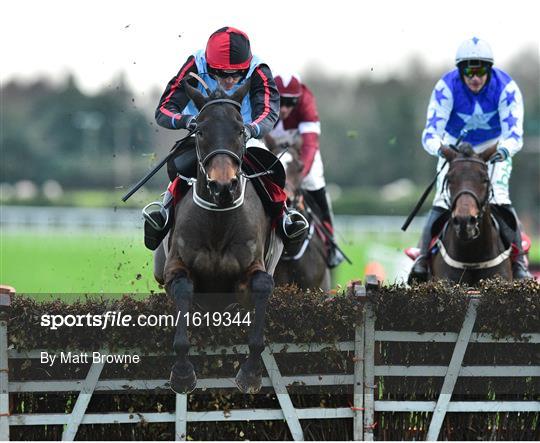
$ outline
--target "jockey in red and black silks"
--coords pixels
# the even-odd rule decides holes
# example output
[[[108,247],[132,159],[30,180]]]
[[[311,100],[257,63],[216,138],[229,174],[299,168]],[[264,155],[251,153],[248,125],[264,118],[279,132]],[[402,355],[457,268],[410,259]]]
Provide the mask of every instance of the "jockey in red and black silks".
[[[228,94],[232,94],[249,78],[251,82],[250,90],[244,99],[241,112],[245,124],[249,126],[253,138],[259,139],[263,137],[273,128],[278,118],[279,108],[279,96],[272,73],[267,65],[256,56],[252,55],[247,37],[243,32],[233,28],[221,28],[210,37],[206,50],[200,50],[189,57],[177,74],[169,82],[161,98],[156,111],[156,120],[159,125],[169,129],[186,129],[197,110],[185,93],[182,82],[190,72],[198,74],[206,83],[211,90],[217,89],[220,75],[229,74],[233,79],[228,90],[229,83],[224,86]],[[194,79],[189,83],[206,93],[203,86]]]
[[[270,68],[258,57],[251,53],[249,38],[244,32],[232,27],[224,27],[211,34],[205,50],[200,50],[189,56],[178,72],[168,83],[156,109],[155,117],[158,124],[168,129],[190,129],[198,110],[186,93],[183,82],[187,81],[207,96],[206,87],[188,74],[195,73],[204,81],[211,91],[221,87],[229,96],[249,80],[250,87],[241,104],[241,108],[247,147],[266,148],[261,140],[274,126],[278,118],[279,108],[279,94]],[[165,236],[170,226],[168,222],[173,211],[169,212],[174,200],[180,199],[181,191],[175,197],[168,191],[165,195],[163,203],[159,202],[152,203],[159,208],[152,211],[142,210],[145,218],[145,245],[154,251]],[[274,218],[282,216],[281,224],[284,240],[300,236],[308,230],[307,221],[295,211],[287,210],[281,194],[274,189],[261,195],[266,208],[273,208],[269,215]],[[196,158],[184,152],[182,147],[178,156],[192,161]],[[177,183],[170,188],[180,191],[183,187]],[[186,143],[186,149],[193,149],[195,143]],[[168,164],[169,177],[173,180],[171,169]],[[265,198],[276,198],[270,202],[264,202]],[[186,165],[184,160],[184,167],[193,169],[193,165]]]

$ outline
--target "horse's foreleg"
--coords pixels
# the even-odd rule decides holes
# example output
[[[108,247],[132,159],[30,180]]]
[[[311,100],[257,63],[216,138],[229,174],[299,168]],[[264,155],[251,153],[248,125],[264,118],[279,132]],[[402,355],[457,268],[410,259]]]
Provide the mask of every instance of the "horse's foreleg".
[[[255,308],[255,314],[250,326],[249,337],[249,353],[248,357],[241,367],[236,377],[236,383],[241,392],[248,393],[255,393],[259,391],[261,387],[262,379],[261,354],[264,349],[264,332],[266,309],[269,298],[272,293],[274,286],[273,278],[267,273],[258,269],[251,275],[250,286],[251,300]]]
[[[176,361],[171,371],[170,380],[171,389],[177,393],[188,393],[195,389],[197,381],[196,375],[193,366],[187,357],[190,345],[187,333],[187,319],[186,314],[189,314],[193,298],[193,282],[188,277],[186,271],[181,271],[174,274],[168,282],[166,286],[167,292],[175,301],[178,323],[176,329],[173,346],[176,354]]]

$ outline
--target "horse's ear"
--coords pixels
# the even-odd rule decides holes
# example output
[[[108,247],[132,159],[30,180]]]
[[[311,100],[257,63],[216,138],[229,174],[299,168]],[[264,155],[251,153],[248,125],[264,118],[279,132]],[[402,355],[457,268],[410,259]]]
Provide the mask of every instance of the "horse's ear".
[[[206,102],[206,98],[203,95],[198,89],[191,86],[187,80],[184,80],[183,84],[185,91],[187,95],[194,103],[198,110],[202,109],[202,108]]]
[[[443,146],[439,149],[441,149],[441,152],[445,159],[450,162],[456,158],[457,154],[457,152],[449,147],[447,146]]]
[[[237,90],[234,93],[230,98],[230,99],[242,104],[242,102],[247,93],[249,92],[251,84],[251,78],[248,78],[244,85],[243,85]]]
[[[498,143],[495,143],[487,148],[479,154],[479,156],[483,161],[488,162],[488,161],[493,155],[495,153],[497,149]]]

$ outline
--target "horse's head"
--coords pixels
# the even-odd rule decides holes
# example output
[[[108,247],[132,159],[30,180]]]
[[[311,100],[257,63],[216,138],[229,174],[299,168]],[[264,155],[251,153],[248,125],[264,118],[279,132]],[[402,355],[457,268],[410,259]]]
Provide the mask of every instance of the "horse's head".
[[[250,82],[248,81],[229,97],[220,87],[206,97],[197,89],[185,82],[185,89],[188,96],[194,103],[199,111],[197,118],[196,140],[197,152],[200,173],[199,178],[204,181],[211,197],[216,205],[221,208],[229,207],[242,191],[240,184],[242,159],[245,151],[244,125],[240,110],[242,101],[249,90]]]
[[[304,165],[300,157],[300,143],[296,143],[288,146],[288,149],[284,152],[286,148],[282,147],[279,147],[273,151],[280,159],[286,172],[286,179],[285,192],[290,203],[294,206],[296,206],[296,201],[301,195],[301,186],[303,178],[302,172]]]
[[[469,143],[462,143],[457,149],[443,148],[443,154],[449,163],[449,168],[445,178],[445,184],[447,188],[450,200],[449,205],[452,211],[451,218],[453,227],[461,240],[468,241],[477,238],[480,233],[480,222],[489,202],[491,186],[487,162],[496,150],[496,145],[490,147],[477,155]]]

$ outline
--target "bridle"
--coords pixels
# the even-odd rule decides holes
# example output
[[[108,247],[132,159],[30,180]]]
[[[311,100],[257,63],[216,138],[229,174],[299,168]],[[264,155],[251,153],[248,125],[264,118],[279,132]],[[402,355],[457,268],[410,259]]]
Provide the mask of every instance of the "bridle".
[[[207,156],[202,157],[199,144],[199,131],[195,129],[196,148],[197,160],[202,173],[203,173],[208,181],[210,180],[206,168],[206,166],[213,157],[219,154],[223,154],[227,155],[237,162],[239,166],[239,171],[241,171],[243,158],[246,151],[246,145],[244,141],[241,156],[226,148],[222,148],[216,149],[206,155]],[[231,99],[214,99],[207,102],[201,109],[197,117],[197,119],[205,109],[211,106],[219,104],[233,104],[240,112],[241,108],[241,104]]]
[[[209,161],[215,156],[219,154],[224,154],[232,158],[238,165],[238,174],[240,178],[240,187],[241,191],[239,196],[232,202],[231,206],[223,208],[214,203],[209,201],[198,195],[196,186],[193,186],[192,195],[194,203],[200,207],[207,210],[220,212],[233,210],[243,205],[247,180],[242,171],[243,158],[246,151],[246,144],[244,140],[243,144],[241,156],[227,148],[220,148],[214,150],[203,157],[201,153],[199,142],[199,129],[197,128],[191,133],[195,135],[195,145],[198,165],[205,179],[207,191],[211,192],[210,186],[211,180],[208,174],[206,167]],[[200,110],[195,121],[205,109],[211,106],[221,104],[231,104],[240,111],[242,105],[234,100],[221,98],[208,101]],[[180,175],[181,178],[192,185],[196,183],[198,179],[185,177]]]
[[[490,197],[493,193],[493,189],[490,178],[488,181],[489,183],[487,191],[482,199],[479,198],[475,191],[468,189],[463,189],[453,196],[450,202],[446,201],[451,212],[453,212],[456,206],[459,197],[466,194],[471,196],[474,199],[479,211],[475,221],[474,233],[473,239],[476,239],[480,233],[480,222],[487,208]],[[487,163],[480,159],[465,157],[459,157],[451,161],[451,164],[459,162],[469,162],[479,164],[487,171],[488,167]],[[447,174],[445,177],[443,187],[447,190],[446,194],[450,195],[448,188]]]
[[[212,211],[227,211],[235,209],[243,205],[245,194],[246,185],[248,180],[273,173],[271,169],[273,164],[261,171],[253,174],[246,174],[243,170],[243,164],[245,156],[247,152],[246,139],[243,140],[242,147],[240,155],[223,146],[214,150],[203,157],[201,151],[199,141],[200,135],[200,131],[197,127],[190,132],[189,136],[194,135],[197,160],[199,168],[205,178],[207,190],[211,192],[210,185],[211,180],[208,174],[207,167],[208,162],[217,155],[224,154],[233,159],[238,165],[238,171],[240,194],[232,203],[231,206],[223,208],[212,202],[206,200],[198,194],[196,186],[193,186],[193,201],[201,208]],[[231,104],[241,113],[241,104],[235,100],[224,98],[217,98],[209,101],[201,108],[195,120],[196,123],[202,112],[206,109],[211,106],[222,104]],[[198,179],[188,177],[178,174],[181,179],[185,181],[190,185],[194,185]],[[276,159],[274,163],[278,163],[279,159]]]

